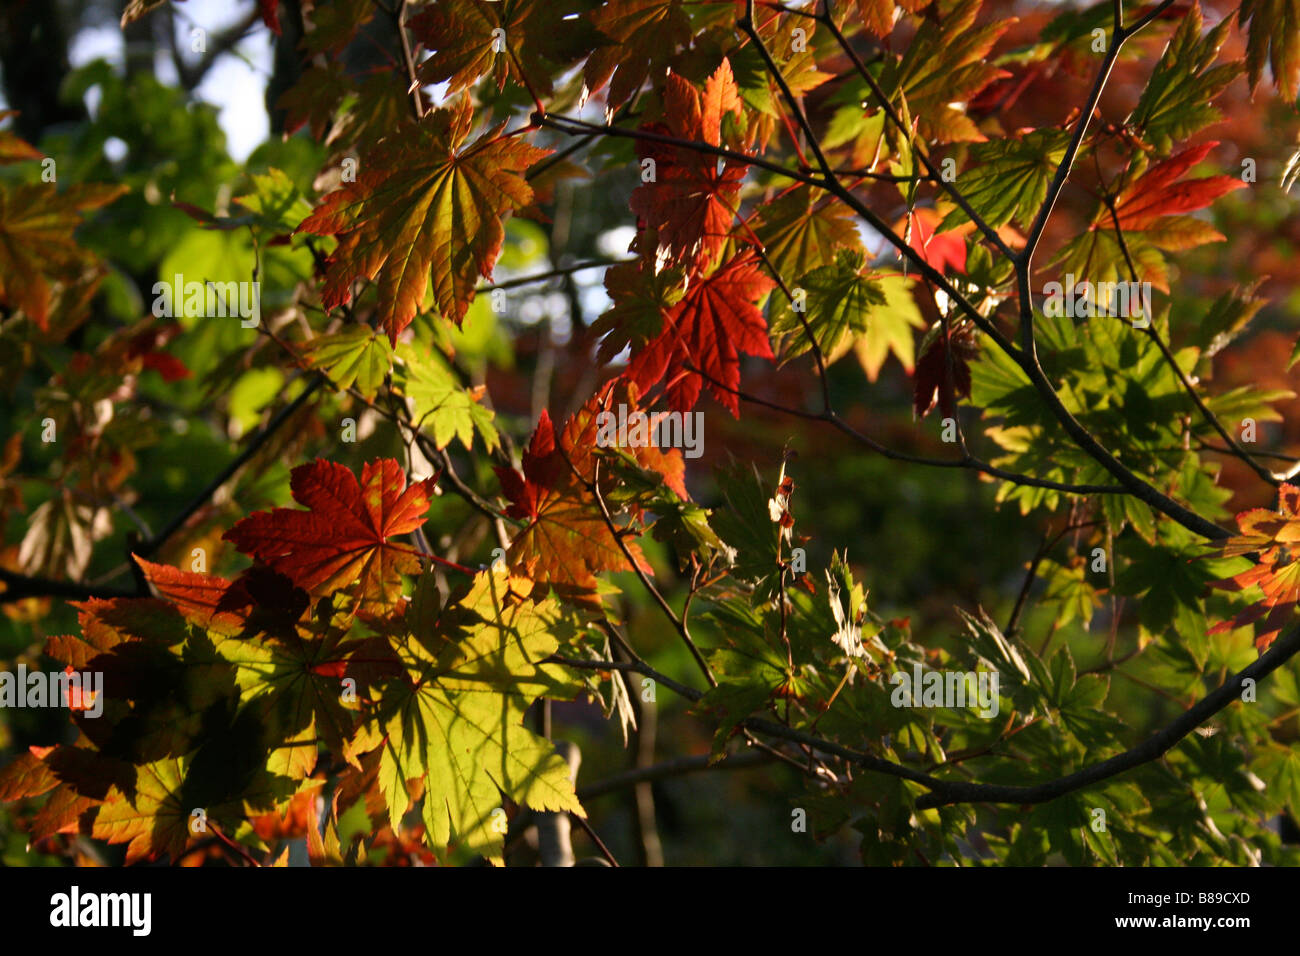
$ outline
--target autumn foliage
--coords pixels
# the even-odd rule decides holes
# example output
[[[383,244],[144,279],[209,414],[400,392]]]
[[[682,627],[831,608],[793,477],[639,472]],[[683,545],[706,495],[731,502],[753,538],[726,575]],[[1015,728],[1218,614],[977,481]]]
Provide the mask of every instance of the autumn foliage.
[[[7,437],[0,460],[0,658],[57,673],[102,673],[102,700],[71,692],[44,717],[0,723],[0,851],[19,833],[27,855],[184,865],[285,865],[297,840],[314,866],[538,862],[534,829],[561,813],[597,834],[616,826],[591,800],[647,782],[739,762],[767,784],[736,791],[776,859],[905,864],[1296,864],[1287,829],[1300,815],[1298,487],[1293,199],[1300,30],[1293,4],[1183,2],[1034,5],[1004,0],[421,0],[261,0],[246,24],[276,46],[271,140],[237,163],[195,93],[92,63],[67,79],[70,104],[96,89],[96,112],[32,135],[14,110],[0,133],[0,349]],[[899,696],[916,674],[998,675],[996,706]],[[157,304],[173,277],[220,289],[222,307]],[[1142,743],[1224,686],[1232,690],[1158,751]],[[165,0],[130,0],[123,28],[176,15]],[[1127,314],[1090,308],[1115,286],[1133,290]],[[646,863],[658,852],[639,803],[635,852]],[[224,308],[251,286],[260,305],[251,319]],[[182,81],[212,64],[174,51]],[[590,753],[575,778],[557,740]]]

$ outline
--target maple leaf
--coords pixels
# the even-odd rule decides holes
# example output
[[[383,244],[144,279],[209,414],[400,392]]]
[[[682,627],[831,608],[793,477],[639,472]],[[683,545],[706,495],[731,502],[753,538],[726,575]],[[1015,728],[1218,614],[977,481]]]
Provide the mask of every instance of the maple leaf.
[[[1153,166],[1117,196],[1115,204],[1120,227],[1125,231],[1152,231],[1159,223],[1168,233],[1168,226],[1160,222],[1163,218],[1204,208],[1225,193],[1245,187],[1246,183],[1237,177],[1222,175],[1179,181],[1183,175],[1205,158],[1219,142],[1211,141],[1183,151]],[[1098,212],[1093,229],[1106,228],[1110,221],[1109,212]],[[1207,234],[1221,241],[1225,237],[1210,229]],[[1182,244],[1175,248],[1188,248]]]
[[[971,383],[970,362],[980,353],[973,329],[964,324],[947,331],[941,324],[923,345],[921,356],[915,368],[913,409],[917,419],[923,418],[938,404],[944,418],[955,416],[956,397],[970,397]],[[948,374],[949,354],[952,366],[951,385]]]
[[[501,136],[502,125],[488,131],[460,150],[469,134],[473,116],[471,100],[463,97],[458,106],[436,111],[399,138],[383,143],[363,159],[358,179],[327,195],[315,212],[294,231],[339,236],[339,246],[331,256],[322,291],[322,303],[330,309],[351,301],[353,284],[361,278],[377,279],[379,319],[393,344],[419,310],[432,269],[434,301],[441,314],[459,325],[466,315],[479,277],[490,277],[504,242],[503,216],[530,205],[534,192],[520,173],[552,151],[527,145],[520,137]]]
[[[909,247],[913,249],[922,260],[940,272],[951,271],[965,273],[967,254],[965,238],[975,227],[969,222],[939,234],[935,234],[940,227],[940,216],[935,210],[927,208],[916,208],[911,211],[904,223],[903,233]]]
[[[1252,509],[1238,514],[1236,518],[1241,534],[1226,540],[1216,547],[1224,558],[1258,553],[1258,559],[1252,567],[1228,579],[1211,582],[1212,586],[1227,590],[1242,591],[1258,586],[1263,593],[1263,600],[1240,612],[1232,619],[1217,624],[1208,631],[1212,635],[1254,624],[1263,618],[1263,629],[1256,631],[1255,647],[1262,653],[1276,638],[1281,629],[1300,603],[1300,564],[1294,552],[1300,544],[1300,488],[1284,483],[1278,488],[1278,510]]]
[[[565,19],[579,8],[572,0],[444,0],[426,7],[408,21],[412,32],[432,54],[420,67],[421,78],[432,84],[448,82],[448,92],[454,94],[488,73],[493,73],[500,90],[509,76],[541,96],[551,95],[553,67],[547,61],[566,62],[563,47],[574,43],[573,33],[579,23]]]
[[[762,54],[754,43],[727,52],[741,98],[747,108],[742,116],[743,128],[742,142],[765,151],[775,133],[790,130],[783,124],[785,100],[776,72],[770,71]],[[821,71],[817,63],[816,22],[790,13],[760,18],[754,26],[776,65],[787,89],[795,96],[802,96],[833,78],[833,74]],[[789,42],[795,28],[804,30],[805,44]]]
[[[529,523],[513,540],[506,557],[511,566],[530,578],[553,585],[567,599],[588,602],[597,585],[595,572],[633,570],[586,485],[596,480],[601,412],[615,413],[622,404],[630,417],[638,410],[636,385],[620,381],[588,401],[567,423],[557,439],[549,414],[544,410],[523,459],[523,472],[497,467],[496,472],[511,503],[506,513]],[[661,476],[664,483],[682,498],[687,498],[681,452],[649,445],[625,449],[636,464]],[[635,541],[628,541],[627,550],[642,571],[651,572]],[[610,472],[608,468],[600,475],[603,495],[610,488]]]
[[[145,329],[130,338],[122,358],[127,362],[138,358],[142,369],[155,369],[167,383],[190,378],[191,372],[181,360],[161,350],[181,330],[178,323],[168,323],[163,325]]]
[[[1065,154],[1068,137],[1063,130],[1046,129],[1031,131],[1020,137],[973,144],[969,151],[969,159],[974,168],[961,174],[961,192],[971,207],[988,226],[997,229],[1014,220],[1024,226],[1031,222],[1045,199],[1048,183]],[[957,206],[945,218],[941,227],[945,231],[968,222],[970,218]]]
[[[1249,20],[1248,40],[1245,60],[1250,89],[1253,94],[1262,76],[1265,63],[1269,66],[1274,85],[1281,97],[1288,101],[1295,101],[1300,90],[1300,46],[1295,39],[1300,28],[1300,0],[1243,0],[1238,11],[1238,25],[1244,29]]]
[[[355,716],[340,701],[341,679],[347,671],[347,656],[363,646],[360,640],[347,640],[344,628],[331,626],[321,634],[305,626],[283,635],[245,634],[256,629],[247,627],[238,637],[211,632],[210,641],[187,649],[187,662],[195,664],[228,664],[233,671],[242,707],[253,713],[268,742],[270,751],[266,767],[271,773],[299,781],[313,771],[318,758],[318,742],[322,742],[336,753],[345,753],[345,743],[351,736]]]
[[[1144,138],[1162,152],[1167,152],[1175,141],[1184,139],[1204,127],[1221,119],[1221,114],[1210,103],[1240,73],[1241,65],[1232,63],[1213,66],[1229,30],[1231,18],[1227,17],[1202,37],[1203,19],[1199,4],[1193,4],[1187,13],[1152,74],[1128,122],[1131,126],[1143,131]]]
[[[1223,175],[1188,180],[1181,178],[1218,144],[1215,140],[1185,150],[1155,165],[1121,191],[1115,199],[1115,218],[1105,206],[1099,208],[1088,231],[1068,242],[1052,261],[1063,271],[1088,277],[1091,282],[1128,281],[1132,278],[1123,254],[1126,246],[1139,280],[1151,282],[1154,287],[1168,293],[1168,275],[1162,252],[1179,251],[1226,238],[1202,219],[1181,214],[1205,208],[1218,197],[1247,185],[1239,178]],[[1125,247],[1121,247],[1115,233],[1116,217],[1123,232]]]
[[[92,599],[86,602],[73,602],[73,606],[78,609],[80,633],[76,635],[50,635],[46,641],[45,653],[54,659],[78,669],[85,669],[90,661],[101,655],[111,652],[117,645],[133,638],[104,620],[104,612],[117,606],[112,602]]]
[[[238,583],[217,575],[181,570],[168,565],[157,564],[133,554],[133,558],[146,579],[160,598],[175,607],[187,621],[206,627],[215,627],[227,630],[237,629],[245,623],[247,616],[242,610],[252,599],[247,590],[247,574]],[[90,633],[87,629],[96,619],[84,614],[81,620],[83,635]]]
[[[894,27],[896,6],[912,13],[916,13],[927,7],[932,0],[855,0],[855,4],[867,29],[882,39],[892,33]]]
[[[681,269],[669,267],[657,271],[647,266],[643,260],[613,266],[606,270],[604,280],[606,289],[613,305],[593,323],[592,333],[602,337],[598,355],[599,361],[609,363],[629,347],[638,350],[661,333],[663,325],[663,315],[680,301],[684,292],[684,274]]]
[[[387,541],[393,536],[410,533],[422,525],[432,491],[433,478],[407,486],[401,467],[394,459],[381,459],[364,465],[360,483],[347,466],[320,459],[291,471],[292,498],[309,509],[277,508],[269,512],[257,512],[239,522],[222,537],[308,591],[324,594],[361,580],[361,593],[391,603],[400,587],[399,572],[413,573],[419,567],[419,554],[411,547]]]
[[[127,843],[126,865],[163,856],[175,860],[201,832],[191,828],[194,809],[203,809],[207,826],[214,825],[219,818],[228,821],[243,819],[250,810],[269,810],[293,791],[293,784],[262,773],[240,780],[237,767],[221,766],[201,748],[195,754],[158,760],[132,768],[133,780],[113,783],[94,817],[90,835],[113,844]],[[220,746],[210,752],[220,756]]]
[[[94,812],[111,793],[111,787],[127,788],[134,777],[134,769],[127,763],[82,746],[59,745],[51,747],[31,747],[0,772],[0,801],[45,795],[42,807],[30,824],[30,837],[33,842],[57,833],[72,834],[84,832]]]
[[[164,760],[138,767],[132,787],[128,790],[113,788],[95,816],[91,835],[111,843],[127,843],[125,865],[165,855],[174,860],[181,855],[194,836],[190,828],[191,812],[194,808],[181,794],[188,762],[182,758]]]
[[[693,31],[682,0],[609,0],[594,9],[586,16],[606,41],[591,52],[584,67],[584,81],[588,95],[597,93],[609,83],[606,101],[611,110],[626,102],[652,75],[661,72],[677,49],[690,43]]]
[[[865,333],[870,326],[870,315],[877,307],[886,305],[886,299],[878,281],[862,273],[865,256],[861,250],[846,249],[838,252],[833,265],[823,265],[800,277],[797,288],[805,291],[804,317],[827,361],[840,357],[846,351],[841,346],[845,339]],[[793,303],[783,310],[773,324],[772,333],[785,339],[783,363],[809,350],[810,341]]]
[[[52,296],[51,281],[69,282],[84,268],[97,262],[97,258],[76,244],[74,233],[84,213],[103,207],[129,190],[126,185],[78,184],[56,193],[51,184],[25,184],[11,187],[0,185],[0,302],[24,311],[43,330],[47,329]]]
[[[644,393],[667,377],[666,400],[672,409],[686,414],[696,404],[705,379],[686,367],[692,364],[713,379],[708,388],[725,408],[738,418],[738,396],[731,390],[740,387],[740,352],[767,359],[773,358],[765,320],[757,304],[776,285],[752,254],[742,254],[720,265],[713,273],[690,284],[681,300],[664,313],[662,332],[635,353],[625,374]]]
[[[357,391],[366,399],[373,397],[391,368],[392,349],[388,340],[378,336],[369,326],[353,325],[336,334],[318,337],[309,343],[307,350],[312,366],[326,370],[332,382],[340,388],[348,388],[355,383]]]
[[[766,255],[780,275],[802,276],[816,268],[833,264],[837,253],[842,250],[862,251],[862,245],[851,210],[839,202],[820,202],[809,186],[802,185],[760,208],[754,232],[763,245]]]
[[[1009,74],[993,64],[989,55],[995,43],[1019,18],[1004,17],[982,26],[975,26],[983,0],[957,0],[944,13],[941,23],[925,18],[902,57],[896,60],[887,60],[880,77],[880,85],[897,105],[904,103],[910,115],[916,118],[917,130],[922,138],[933,143],[980,142],[986,138],[960,107],[995,80]]]
[[[20,137],[7,130],[0,130],[0,165],[24,161],[41,159],[44,155]],[[19,114],[17,110],[0,110],[0,121]]]
[[[493,826],[502,810],[502,796],[537,810],[585,814],[576,797],[566,764],[551,743],[522,727],[524,711],[538,696],[571,697],[582,687],[556,665],[538,663],[559,649],[552,631],[558,619],[556,602],[507,601],[508,574],[483,572],[476,576],[469,592],[442,616],[434,633],[398,642],[395,650],[409,678],[383,697],[378,720],[384,734],[378,778],[394,833],[416,798],[412,780],[423,787],[422,817],[431,844],[439,849],[454,842],[501,865],[504,834]]]
[[[885,299],[884,307],[873,308],[868,320],[866,331],[853,341],[852,348],[869,381],[875,382],[887,358],[892,354],[909,374],[913,373],[915,350],[913,328],[924,328],[926,324],[916,304],[911,289],[914,280],[895,275],[882,277],[875,284]],[[833,351],[827,358],[832,361],[838,357]]]
[[[0,802],[7,802],[42,795],[57,786],[58,782],[45,758],[52,749],[32,746],[25,752],[21,753],[0,769]]]
[[[286,113],[285,131],[291,135],[307,124],[313,140],[322,140],[332,125],[339,106],[352,91],[352,87],[345,75],[321,65],[312,65],[304,69],[296,82],[281,94],[276,103],[276,108]]]
[[[397,351],[402,363],[400,371],[395,377],[403,393],[412,401],[415,425],[419,428],[429,427],[433,431],[435,447],[442,450],[455,437],[468,449],[472,448],[474,432],[480,433],[489,453],[499,446],[499,438],[493,412],[482,404],[485,386],[467,388],[461,385],[441,358],[423,345],[403,343]]]
[[[498,466],[494,468],[511,503],[505,512],[508,516],[523,519],[535,519],[539,513],[541,499],[546,489],[555,484],[563,473],[564,460],[555,447],[554,427],[547,409],[543,409],[538,424],[522,457],[522,473],[514,469]]]
[[[649,141],[638,141],[638,153],[642,160],[654,160],[655,177],[634,189],[629,204],[646,228],[657,233],[658,244],[672,263],[700,268],[711,262],[726,242],[735,213],[735,199],[748,166],[743,163]],[[667,133],[678,139],[704,142],[715,147],[721,145],[723,116],[730,114],[741,115],[742,105],[729,62],[725,59],[699,91],[677,72],[668,74],[663,99]]]

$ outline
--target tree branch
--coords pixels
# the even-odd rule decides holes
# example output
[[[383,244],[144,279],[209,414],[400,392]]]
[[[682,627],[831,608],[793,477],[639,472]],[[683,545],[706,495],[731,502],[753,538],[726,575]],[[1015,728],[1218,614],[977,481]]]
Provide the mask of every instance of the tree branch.
[[[781,405],[722,383],[689,362],[684,367],[719,388],[735,395],[745,401],[799,418],[827,422],[856,441],[888,459],[931,467],[955,469],[968,469],[1019,485],[1038,487],[1070,494],[1125,494],[1129,491],[1121,485],[1094,485],[1065,483],[1007,471],[988,463],[967,452],[963,457],[947,459],[915,455],[891,449],[855,429],[834,412],[807,412]]]
[[[916,782],[930,790],[915,801],[918,809],[965,803],[1039,804],[1112,778],[1161,757],[1187,735],[1239,698],[1245,679],[1259,681],[1300,652],[1300,626],[1277,640],[1263,655],[1136,747],[1070,774],[1030,786],[983,784],[940,779],[887,760],[869,755],[764,718],[749,717],[739,723],[741,727],[808,746],[843,759],[867,770]],[[705,696],[699,691],[680,684],[641,661],[591,661],[552,656],[546,661],[583,669],[632,671],[651,678],[694,702]]]

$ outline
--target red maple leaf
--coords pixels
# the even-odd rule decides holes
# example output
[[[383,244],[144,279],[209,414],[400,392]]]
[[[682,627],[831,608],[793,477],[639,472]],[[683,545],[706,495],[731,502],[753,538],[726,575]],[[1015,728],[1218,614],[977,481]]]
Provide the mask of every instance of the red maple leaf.
[[[282,34],[282,30],[279,22],[278,11],[279,0],[258,0],[259,8],[261,17],[266,26],[278,36]]]
[[[144,576],[161,597],[175,605],[187,619],[205,626],[217,620],[226,621],[227,617],[219,617],[219,613],[224,609],[223,602],[233,583],[226,578],[203,573],[183,571],[170,566],[153,563],[136,555],[132,555]],[[238,618],[230,617],[232,623],[238,623]]]
[[[665,312],[661,332],[633,357],[625,374],[644,393],[667,376],[666,400],[674,410],[685,413],[695,406],[706,378],[687,367],[693,366],[714,381],[708,383],[712,394],[738,418],[738,398],[734,391],[740,384],[739,352],[773,359],[765,319],[756,304],[776,285],[753,255],[746,253],[729,260],[707,277],[690,282],[682,300]]]
[[[173,322],[145,330],[132,337],[127,348],[126,358],[140,358],[142,367],[156,369],[167,383],[189,378],[192,373],[180,359],[160,350],[181,331],[180,324]]]
[[[391,537],[412,532],[424,522],[434,478],[406,486],[406,477],[395,459],[382,459],[364,465],[360,484],[348,467],[321,459],[294,469],[290,476],[292,497],[310,510],[283,508],[253,513],[223,535],[242,552],[260,560],[307,591],[326,593],[360,580],[363,594],[394,597],[399,584],[398,572],[414,573],[419,568],[419,555],[412,547],[388,542]]]
[[[1115,204],[1120,227],[1126,231],[1143,231],[1151,229],[1162,217],[1189,212],[1206,207],[1221,195],[1247,185],[1241,179],[1227,175],[1213,176],[1178,182],[1181,177],[1202,160],[1219,143],[1213,141],[1185,150],[1155,165],[1120,193]],[[1108,212],[1102,212],[1093,228],[1105,228],[1112,225]]]
[[[964,274],[967,254],[965,237],[973,228],[973,224],[968,223],[935,236],[935,231],[942,217],[934,210],[927,208],[918,208],[911,211],[905,223],[908,245],[928,264],[940,272],[951,271]]]
[[[978,355],[978,348],[970,327],[963,326],[953,329],[949,334],[942,330],[925,347],[915,369],[913,405],[916,418],[924,418],[938,403],[943,417],[953,417],[957,397],[969,397],[971,389],[970,361]],[[948,376],[948,361],[949,351],[952,357],[952,372],[951,385]]]
[[[522,474],[512,468],[497,466],[494,469],[511,504],[505,512],[508,516],[521,519],[531,519],[537,516],[541,499],[569,469],[564,459],[556,448],[553,424],[547,409],[543,409],[537,426],[528,447],[522,455]]]
[[[642,161],[654,160],[654,179],[639,186],[631,195],[630,206],[647,229],[657,232],[658,242],[673,263],[703,268],[715,258],[725,244],[735,212],[735,199],[748,164],[696,151],[640,139],[637,150]],[[663,135],[720,146],[722,142],[722,119],[726,113],[740,114],[742,104],[729,62],[725,59],[700,91],[675,72],[667,76],[664,98],[665,123],[650,124],[642,128]]]

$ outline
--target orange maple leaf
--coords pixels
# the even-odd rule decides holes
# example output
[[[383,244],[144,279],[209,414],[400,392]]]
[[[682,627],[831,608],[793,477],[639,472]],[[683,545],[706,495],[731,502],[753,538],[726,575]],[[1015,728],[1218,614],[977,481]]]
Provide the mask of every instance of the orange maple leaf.
[[[1239,591],[1258,586],[1263,594],[1263,600],[1240,612],[1233,619],[1216,624],[1208,633],[1217,634],[1252,624],[1263,619],[1263,629],[1257,632],[1255,645],[1261,653],[1275,640],[1282,627],[1300,602],[1300,563],[1292,552],[1300,538],[1300,488],[1283,483],[1279,489],[1278,510],[1253,509],[1240,513],[1236,519],[1242,534],[1229,539],[1219,546],[1222,556],[1227,557],[1258,553],[1257,563],[1252,567],[1228,579],[1212,582],[1213,586],[1229,590]]]
[[[550,415],[544,410],[523,459],[523,472],[507,468],[495,469],[511,504],[506,513],[529,522],[512,543],[506,557],[512,568],[574,600],[589,601],[597,588],[596,572],[633,570],[628,553],[643,571],[651,571],[635,541],[626,541],[627,555],[615,537],[588,486],[594,484],[605,493],[611,484],[609,471],[599,472],[598,438],[600,414],[625,404],[629,415],[637,411],[637,389],[629,383],[619,382],[590,399],[567,423],[557,439]],[[622,449],[644,468],[657,472],[668,486],[685,499],[684,463],[679,451],[648,446]]]
[[[80,184],[56,193],[53,184],[25,184],[9,188],[0,187],[0,302],[22,310],[43,330],[47,329],[52,297],[51,282],[72,282],[84,269],[97,263],[97,257],[76,244],[74,234],[83,214],[111,203],[129,189],[124,185]]]
[[[629,203],[646,228],[657,234],[658,244],[671,262],[704,269],[725,245],[735,213],[735,200],[748,165],[738,161],[640,139],[637,152],[642,160],[654,160],[654,178],[636,188]],[[665,122],[644,127],[650,131],[714,146],[722,145],[722,118],[728,114],[741,115],[742,103],[729,62],[725,58],[700,92],[678,73],[668,74],[664,96]]]

